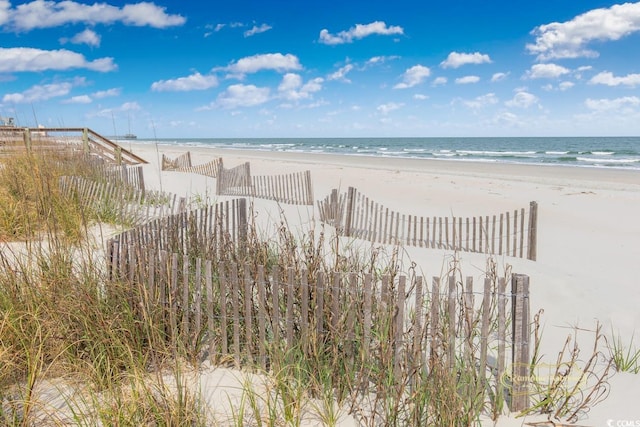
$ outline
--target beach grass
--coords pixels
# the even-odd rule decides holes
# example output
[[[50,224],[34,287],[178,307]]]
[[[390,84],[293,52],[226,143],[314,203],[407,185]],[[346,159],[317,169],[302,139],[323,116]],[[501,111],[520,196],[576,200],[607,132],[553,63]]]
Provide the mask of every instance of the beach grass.
[[[626,342],[619,333],[615,333],[612,326],[611,337],[611,342],[609,343],[609,347],[611,358],[616,371],[621,372],[627,372],[635,374],[640,374],[640,349],[634,343],[635,334]]]
[[[503,414],[505,401],[498,389],[478,380],[485,375],[476,364],[462,358],[455,359],[453,370],[444,358],[433,357],[429,368],[417,373],[419,387],[414,386],[415,373],[398,372],[392,362],[389,331],[394,320],[394,311],[378,312],[374,340],[380,344],[378,357],[384,364],[364,357],[357,334],[352,352],[358,356],[352,360],[345,358],[338,342],[315,348],[267,346],[268,368],[246,365],[247,379],[240,384],[240,400],[229,397],[230,414],[214,421],[211,406],[190,378],[202,363],[202,345],[177,345],[168,340],[152,313],[128,302],[146,298],[123,282],[108,280],[103,264],[97,260],[88,231],[103,216],[57,190],[57,179],[68,174],[90,174],[90,167],[75,159],[52,158],[28,154],[3,160],[0,175],[0,242],[3,246],[0,261],[0,425],[25,426],[52,420],[50,425],[69,423],[76,425],[166,425],[177,426],[222,425],[293,426],[317,423],[337,426],[341,418],[350,415],[363,425],[474,425],[487,413],[494,419]],[[310,275],[329,270],[366,272],[378,275],[400,272],[397,249],[388,254],[372,247],[365,251],[313,230],[296,236],[283,217],[277,236],[265,236],[253,225],[245,252],[225,254],[233,261],[247,260],[264,265],[289,265]],[[614,342],[613,359],[632,370],[637,368],[637,352],[626,350],[621,341]],[[43,385],[62,378],[61,404],[54,408],[41,398]],[[556,386],[552,384],[539,393],[554,397],[553,405],[535,408],[540,411],[558,407],[573,411],[566,394],[550,394]],[[453,333],[445,316],[438,332],[444,341]],[[492,309],[491,330],[495,330],[497,319]],[[68,385],[79,393],[62,391]],[[568,356],[571,367],[577,363],[573,356]],[[118,222],[117,211],[110,220]],[[590,364],[580,369],[589,372]],[[576,350],[562,349],[572,355]]]
[[[82,206],[72,200],[62,198],[59,191],[58,180],[64,174],[80,172],[77,163],[68,163],[68,168],[63,167],[64,158],[53,155],[45,155],[29,153],[25,153],[10,157],[10,161],[2,161],[0,169],[0,240],[30,240],[45,232],[52,232],[71,241],[81,240],[83,233],[83,217]]]

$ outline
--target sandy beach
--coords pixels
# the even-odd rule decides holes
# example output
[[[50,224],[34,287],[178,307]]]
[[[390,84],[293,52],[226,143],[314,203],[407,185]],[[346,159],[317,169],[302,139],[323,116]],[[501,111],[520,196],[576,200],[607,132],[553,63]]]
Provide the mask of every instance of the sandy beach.
[[[489,216],[528,207],[533,200],[538,206],[536,261],[515,257],[401,245],[398,251],[399,271],[404,275],[411,269],[426,279],[446,276],[454,261],[462,276],[472,276],[474,283],[483,283],[488,262],[495,263],[499,275],[508,271],[530,276],[530,307],[532,314],[540,313],[541,337],[538,366],[557,366],[558,355],[568,337],[579,346],[578,366],[584,366],[592,355],[596,330],[600,326],[599,356],[588,372],[602,373],[611,355],[609,348],[615,338],[633,354],[639,350],[635,332],[640,331],[640,296],[636,283],[640,274],[640,172],[632,170],[397,158],[223,149],[132,142],[128,148],[148,162],[143,168],[146,189],[168,192],[190,200],[193,205],[214,204],[234,197],[216,195],[216,179],[201,174],[161,170],[162,155],[173,159],[189,151],[193,165],[201,165],[221,157],[226,169],[249,162],[252,176],[269,176],[310,171],[314,201],[323,200],[334,189],[343,192],[352,187],[384,206],[407,215],[449,217]],[[640,374],[610,370],[599,404],[581,411],[575,424],[545,424],[549,416],[536,414],[521,417],[507,411],[495,421],[483,415],[481,425],[508,427],[531,425],[625,426],[640,425],[640,412],[636,402],[640,392]],[[259,393],[268,386],[269,376],[212,364],[208,360],[195,368],[186,366],[180,381],[202,399],[220,425],[230,422],[245,398],[246,383]],[[321,227],[318,206],[292,205],[256,198],[250,201],[258,230],[267,239],[276,235],[284,219],[290,231],[299,236]],[[52,413],[59,420],[74,419],[73,411],[88,410],[85,390],[60,378],[45,378],[38,382],[34,395],[43,408],[33,416],[44,422]],[[299,426],[324,425],[311,407],[321,403],[305,402],[307,409]],[[338,426],[358,426],[357,418],[346,407],[337,409]],[[178,389],[176,376],[170,372],[154,372],[170,390]],[[340,240],[356,248],[371,249],[370,243],[346,236]],[[395,246],[374,243],[381,257],[390,256]],[[98,245],[118,231],[114,228],[101,229]],[[330,241],[335,240],[335,229],[326,224],[323,229]],[[588,399],[589,387],[578,393],[578,399]],[[592,384],[595,377],[590,375],[579,384]]]
[[[640,331],[640,295],[637,290],[637,279],[640,275],[640,223],[637,218],[640,211],[640,174],[635,171],[599,168],[587,168],[387,158],[375,157],[212,149],[142,144],[133,144],[132,151],[151,162],[145,168],[146,186],[187,196],[206,196],[215,201],[215,179],[178,172],[159,172],[158,163],[162,153],[172,159],[190,150],[195,165],[222,157],[226,168],[249,161],[253,175],[271,175],[311,170],[315,201],[324,198],[334,187],[343,190],[351,186],[375,200],[406,214],[457,216],[488,215],[528,206],[531,200],[539,204],[537,262],[507,257],[496,259],[500,268],[511,264],[513,271],[531,276],[531,311],[543,310],[543,355],[554,360],[566,337],[579,327],[581,343],[589,353],[597,321],[601,324],[604,335],[619,334],[629,342],[635,331]],[[607,420],[640,420],[640,412],[632,404],[634,397],[640,395],[640,376],[621,373],[612,375],[610,397],[590,411],[585,425],[606,425]],[[425,277],[438,275],[451,255],[441,250],[405,247],[406,262],[414,261]],[[460,253],[463,275],[481,276],[487,255]],[[290,222],[311,223],[318,214],[310,207],[285,208]],[[521,425],[522,419],[505,419],[512,425]]]
[[[4,33],[0,53],[0,419],[0,426],[347,426],[640,427],[640,1],[491,2],[261,2],[0,0],[0,24]]]
[[[539,203],[538,257],[536,262],[506,257],[499,261],[514,265],[514,270],[531,275],[534,283],[533,307],[544,308],[546,316],[559,326],[592,321],[598,318],[608,330],[610,322],[627,335],[640,328],[640,312],[633,282],[640,272],[637,262],[640,251],[640,224],[636,219],[640,209],[640,174],[635,171],[608,169],[424,160],[329,155],[325,154],[288,153],[190,148],[194,165],[204,163],[221,156],[227,168],[249,161],[252,173],[259,176],[311,170],[315,200],[323,199],[334,187],[343,190],[351,185],[378,202],[407,214],[457,216],[487,215],[528,206],[531,200]],[[150,161],[149,172],[144,174],[147,183],[181,195],[206,194],[215,197],[215,180],[197,175],[174,172],[157,173],[157,148],[139,144],[133,150]],[[188,150],[160,145],[159,152],[174,157]],[[442,258],[442,253],[427,250],[415,255],[421,258]],[[478,255],[462,254],[463,258],[476,263]],[[554,306],[559,309],[556,321]]]

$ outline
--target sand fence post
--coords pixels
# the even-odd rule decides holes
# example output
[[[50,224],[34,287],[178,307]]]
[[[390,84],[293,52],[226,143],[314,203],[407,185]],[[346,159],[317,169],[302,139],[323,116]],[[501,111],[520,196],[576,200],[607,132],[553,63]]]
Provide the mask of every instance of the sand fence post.
[[[88,128],[83,128],[82,131],[82,138],[83,150],[84,154],[89,154],[90,150],[89,139],[88,132]]]
[[[32,147],[31,146],[31,135],[30,130],[29,128],[25,128],[23,133],[23,137],[25,145],[26,148],[28,152],[30,152]]]
[[[497,327],[498,337],[498,355],[497,364],[496,387],[496,400],[500,406],[503,401],[504,394],[503,379],[505,368],[505,358],[506,336],[506,305],[507,301],[506,290],[506,281],[504,277],[500,277],[498,280],[498,323]]]
[[[362,334],[362,354],[363,360],[368,360],[370,353],[370,346],[372,337],[372,333],[371,329],[372,325],[372,304],[373,296],[372,287],[373,275],[370,273],[365,273],[363,285],[363,295],[364,299],[363,304],[363,316],[362,321],[363,325]],[[364,387],[368,381],[368,377],[366,370],[362,369],[361,387]]]
[[[145,192],[144,173],[143,168],[139,166],[136,168],[138,175],[137,179],[138,183],[138,187],[141,191],[143,195]]]
[[[309,314],[310,309],[309,300],[309,288],[307,270],[303,268],[300,274],[300,284],[301,302],[300,306],[301,314],[300,330],[301,346],[305,355],[309,354]]]
[[[423,303],[424,299],[423,288],[423,276],[417,276],[414,281],[415,289],[415,311],[413,319],[413,339],[411,355],[415,369],[411,376],[410,386],[412,391],[416,390],[419,386],[420,382],[420,369],[424,369],[423,346]]]
[[[529,394],[528,390],[530,370],[529,337],[531,332],[530,328],[529,287],[529,276],[520,274],[513,274],[511,279],[512,293],[512,374],[511,411],[516,412],[529,408]]]
[[[464,342],[463,357],[464,363],[475,363],[474,347],[473,340],[474,325],[475,321],[474,306],[473,281],[473,277],[469,276],[466,279],[466,285],[462,292],[463,298],[464,328],[465,344]]]
[[[220,315],[220,330],[221,352],[223,358],[227,356],[228,352],[228,344],[227,321],[227,293],[229,287],[225,270],[226,265],[221,261],[218,268],[219,281]]]
[[[325,288],[324,290],[325,282],[324,274],[321,270],[318,274],[316,283],[315,288],[315,310],[316,346],[321,349],[324,344],[324,296]]]
[[[439,309],[440,305],[439,301],[440,287],[440,278],[435,276],[432,279],[432,288],[430,306],[430,315],[429,344],[430,348],[429,363],[429,371],[433,370],[436,365],[440,350],[439,331]]]
[[[279,297],[280,279],[280,269],[278,266],[274,266],[272,272],[271,290],[272,308],[271,318],[272,332],[272,342],[275,348],[280,348],[280,301]]]
[[[313,193],[313,189],[311,176],[311,172],[308,170],[306,171],[305,172],[305,190],[307,197],[307,205],[313,205],[314,200]]]
[[[265,325],[267,316],[266,299],[266,291],[264,267],[265,266],[259,265],[257,269],[258,304],[258,341],[259,365],[265,370],[267,365],[266,350],[266,325]]]
[[[399,391],[401,390],[402,366],[402,360],[404,344],[403,338],[405,314],[405,306],[406,302],[405,298],[406,276],[403,275],[399,277],[397,286],[396,307],[393,309],[395,325],[392,325],[393,332],[393,356],[394,376],[396,380],[396,385]]]
[[[489,334],[491,301],[492,282],[489,277],[485,277],[484,282],[481,323],[480,362],[479,370],[481,383],[485,386],[487,382],[487,378],[486,374],[487,368],[487,355]]]
[[[344,236],[350,236],[354,210],[355,208],[355,198],[357,190],[353,187],[349,187],[348,190],[347,201],[347,205],[345,218],[344,231]]]
[[[238,266],[234,261],[230,265],[230,286],[232,301],[231,300],[233,323],[233,358],[237,369],[239,369],[241,365],[241,354],[240,331],[241,327],[240,310],[241,303],[240,298],[240,287],[238,271]]]
[[[217,171],[216,176],[217,174],[216,183],[216,195],[220,195],[222,194],[224,177],[224,168],[222,162],[220,162],[217,166]]]
[[[292,266],[287,269],[286,298],[286,311],[285,315],[286,337],[286,345],[287,350],[294,348],[294,298],[295,276],[295,270]]]
[[[114,152],[115,159],[114,159],[117,165],[121,165],[123,161],[122,156],[122,148],[119,146],[115,148],[115,154]]]
[[[527,259],[531,260],[536,261],[537,255],[537,227],[538,209],[538,205],[536,201],[531,201],[530,204],[529,217],[528,238],[528,242]]]
[[[248,225],[248,221],[247,216],[248,216],[247,207],[247,198],[241,198],[236,200],[237,206],[236,214],[237,216],[237,232],[238,242],[240,250],[241,255],[245,256],[247,248]]]
[[[456,343],[456,307],[457,293],[456,278],[453,274],[448,277],[447,313],[448,329],[448,363],[449,369],[453,371],[455,367]]]
[[[245,330],[245,345],[248,363],[253,364],[253,341],[252,337],[254,333],[252,314],[253,301],[252,284],[253,283],[249,264],[245,262],[244,267],[244,308],[245,312],[244,315],[245,320],[244,324]]]

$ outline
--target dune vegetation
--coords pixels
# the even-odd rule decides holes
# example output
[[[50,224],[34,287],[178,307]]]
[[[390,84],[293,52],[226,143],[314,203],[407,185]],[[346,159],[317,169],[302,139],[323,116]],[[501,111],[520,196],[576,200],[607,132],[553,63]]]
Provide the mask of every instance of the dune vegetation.
[[[477,425],[482,418],[495,419],[506,411],[506,397],[498,390],[502,386],[479,381],[478,366],[460,357],[452,369],[445,360],[431,359],[430,369],[419,373],[421,386],[415,388],[408,378],[398,378],[393,365],[373,369],[366,359],[344,360],[343,349],[336,345],[317,350],[310,359],[308,349],[267,346],[269,367],[245,366],[237,373],[235,391],[223,402],[209,402],[195,379],[204,366],[202,345],[178,345],[167,338],[149,313],[130,303],[133,291],[126,282],[111,280],[105,270],[104,242],[97,230],[118,226],[118,215],[111,215],[58,190],[60,177],[71,175],[96,180],[102,179],[86,159],[48,154],[18,154],[0,160],[0,424],[12,426],[49,425],[187,426],[228,425],[340,425],[350,419],[361,425]],[[529,413],[541,413],[561,419],[570,418],[601,400],[610,368],[638,372],[638,353],[617,336],[609,352],[602,344],[603,338],[598,331],[591,357],[583,364],[569,344],[561,352],[558,366],[585,374],[589,381],[568,382],[572,376],[559,373],[546,383],[536,383]],[[398,269],[393,253],[385,255],[373,247],[368,252],[348,253],[327,235],[293,236],[284,220],[278,236],[264,236],[255,228],[250,234],[249,247],[234,256],[314,270],[364,271],[397,275]],[[393,323],[393,311],[378,316],[379,323]],[[367,368],[368,385],[356,381]],[[449,335],[446,318],[440,332],[444,338]],[[604,370],[594,362],[603,358],[609,361]],[[541,362],[539,353],[533,354],[532,367]],[[495,330],[497,318],[492,310],[491,328]],[[374,337],[382,344],[388,338],[382,335]],[[228,408],[221,415],[219,406]],[[541,337],[536,329],[536,343]]]

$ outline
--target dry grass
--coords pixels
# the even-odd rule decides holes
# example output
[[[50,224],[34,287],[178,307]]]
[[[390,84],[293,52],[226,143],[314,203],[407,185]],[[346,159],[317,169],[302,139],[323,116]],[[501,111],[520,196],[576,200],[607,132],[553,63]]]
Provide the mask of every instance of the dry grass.
[[[61,196],[58,184],[60,177],[70,174],[88,176],[93,174],[90,164],[67,155],[63,152],[58,155],[51,153],[25,152],[14,156],[3,158],[0,169],[0,241],[29,240],[42,238],[49,234],[55,235],[58,240],[64,239],[70,243],[77,243],[85,237],[85,228],[89,213],[76,200]]]
[[[183,381],[185,360],[196,366],[202,357],[202,345],[178,345],[170,340],[152,312],[130,301],[144,301],[147,296],[127,283],[108,280],[104,271],[92,258],[92,248],[84,238],[95,214],[57,191],[57,179],[66,174],[90,175],[90,168],[75,159],[54,158],[27,154],[6,160],[0,170],[0,241],[29,240],[24,254],[16,256],[0,252],[0,425],[25,426],[42,423],[44,413],[52,413],[37,397],[38,384],[58,378],[79,386],[83,393],[64,393],[63,410],[54,411],[49,425],[148,425],[195,426],[214,424],[208,404]],[[478,380],[486,374],[466,358],[456,359],[452,369],[444,359],[433,358],[428,369],[398,374],[392,361],[389,335],[394,319],[393,310],[377,310],[373,332],[377,353],[371,355],[361,347],[359,331],[352,341],[354,358],[345,359],[343,343],[329,336],[322,347],[268,346],[268,368],[262,372],[256,365],[245,368],[257,370],[266,381],[259,387],[248,381],[244,384],[240,403],[233,403],[233,417],[220,425],[300,425],[312,414],[322,425],[336,425],[342,413],[349,412],[363,425],[474,425],[482,414],[499,415],[503,407],[502,395],[494,386]],[[321,231],[294,237],[284,218],[276,236],[263,236],[253,227],[249,232],[249,244],[240,251],[230,243],[224,254],[226,260],[272,266],[293,266],[298,275],[304,271],[313,280],[319,272],[338,271],[397,275],[400,269],[396,253],[382,254],[375,247],[364,253],[327,236]],[[576,406],[563,403],[567,394],[552,394],[564,385],[541,385],[540,395],[551,396],[554,402],[539,404],[532,410],[568,415],[594,401],[589,396]],[[568,355],[570,366],[578,367],[574,349],[564,348],[561,354]],[[439,332],[444,342],[453,331],[447,329],[449,323],[444,317]],[[174,379],[170,388],[161,372],[169,372]],[[590,373],[591,361],[582,370]],[[497,320],[492,310],[492,329]],[[598,381],[607,380],[605,371]]]

